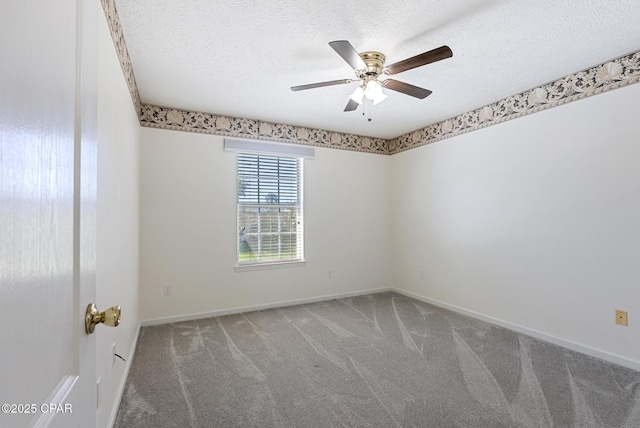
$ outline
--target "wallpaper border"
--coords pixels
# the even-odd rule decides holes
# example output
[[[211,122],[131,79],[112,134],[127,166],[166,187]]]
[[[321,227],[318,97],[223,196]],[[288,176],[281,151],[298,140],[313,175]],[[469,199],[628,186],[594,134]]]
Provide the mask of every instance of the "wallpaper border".
[[[138,115],[138,119],[140,119],[140,113],[142,105],[137,84],[135,78],[132,65],[128,51],[114,0],[101,0],[102,8],[104,12],[108,26],[123,73],[136,111]]]
[[[140,115],[140,122],[142,126],[155,128],[202,133],[240,138],[289,143],[380,154],[389,155],[389,140],[323,130],[242,118],[238,118],[143,104]]]
[[[390,140],[389,149],[390,155],[432,143],[551,108],[555,107],[618,88],[640,82],[640,50],[618,58],[566,76],[549,83],[531,89],[446,120],[439,122]]]
[[[164,129],[305,145],[379,154],[391,155],[480,129],[635,83],[640,82],[640,50],[618,58],[566,76],[465,113],[391,139],[376,138],[243,118],[237,118],[213,114],[145,104],[141,100],[114,0],[101,0],[102,5],[116,50],[141,126]]]

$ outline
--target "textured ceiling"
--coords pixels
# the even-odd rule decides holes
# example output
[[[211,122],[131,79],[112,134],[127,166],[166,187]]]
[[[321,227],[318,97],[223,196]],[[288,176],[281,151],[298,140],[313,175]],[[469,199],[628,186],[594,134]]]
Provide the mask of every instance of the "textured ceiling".
[[[639,49],[640,41],[640,0],[486,0],[398,1],[394,0],[340,1],[287,0],[271,2],[211,0],[115,0],[142,102],[148,104],[382,138],[393,138]],[[342,111],[357,83],[292,92],[289,86],[354,77],[353,71],[327,43],[334,40],[348,40],[359,51],[375,50],[384,53],[389,64],[443,45],[449,45],[454,57],[396,75],[395,79],[432,90],[434,94],[422,100],[385,89],[388,99],[375,106],[346,113]]]

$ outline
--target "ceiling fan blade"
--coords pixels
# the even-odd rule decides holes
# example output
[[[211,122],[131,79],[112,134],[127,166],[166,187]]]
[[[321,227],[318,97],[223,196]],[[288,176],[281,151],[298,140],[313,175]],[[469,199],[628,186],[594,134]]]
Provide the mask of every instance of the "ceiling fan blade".
[[[359,105],[358,103],[350,99],[346,106],[344,110],[344,112],[352,111],[357,109]]]
[[[442,46],[432,50],[395,63],[385,67],[384,69],[386,74],[396,74],[431,63],[452,57],[453,54],[451,50],[448,46]]]
[[[403,82],[392,79],[385,79],[383,85],[384,87],[389,89],[409,95],[420,99],[424,99],[432,93],[432,91],[419,87]]]
[[[293,91],[305,90],[310,89],[327,86],[346,84],[353,82],[355,80],[349,79],[340,79],[342,80],[337,80],[321,82],[310,84],[294,86],[290,88]]]
[[[357,52],[349,42],[345,40],[340,40],[329,42],[329,44],[354,70],[363,70],[367,68],[366,64],[364,62]]]

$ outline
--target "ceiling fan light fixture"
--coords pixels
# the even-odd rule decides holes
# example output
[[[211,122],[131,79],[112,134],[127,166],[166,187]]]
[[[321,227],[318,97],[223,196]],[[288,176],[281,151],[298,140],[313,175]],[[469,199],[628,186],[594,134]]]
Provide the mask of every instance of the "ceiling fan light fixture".
[[[382,87],[378,81],[374,79],[370,79],[366,84],[364,91],[364,96],[373,101],[373,106],[385,100],[388,97],[382,91]]]
[[[355,90],[349,97],[350,99],[360,105],[362,104],[364,95],[365,95],[364,89],[360,86],[358,86]]]
[[[381,92],[382,88],[380,84],[374,79],[372,79],[367,81],[365,85],[364,92],[365,96],[369,99],[372,100],[377,93]]]
[[[383,101],[387,98],[387,95],[383,93],[382,92],[382,91],[374,97],[372,101],[373,101],[373,105],[376,105]]]

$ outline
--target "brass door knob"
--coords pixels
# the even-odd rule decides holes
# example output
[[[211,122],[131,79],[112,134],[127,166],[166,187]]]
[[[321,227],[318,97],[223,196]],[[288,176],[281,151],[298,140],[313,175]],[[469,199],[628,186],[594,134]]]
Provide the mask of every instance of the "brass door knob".
[[[85,321],[85,330],[87,334],[93,334],[96,325],[102,323],[108,326],[115,327],[119,325],[121,316],[121,310],[120,306],[114,306],[102,312],[98,312],[96,305],[93,303],[87,306]]]

